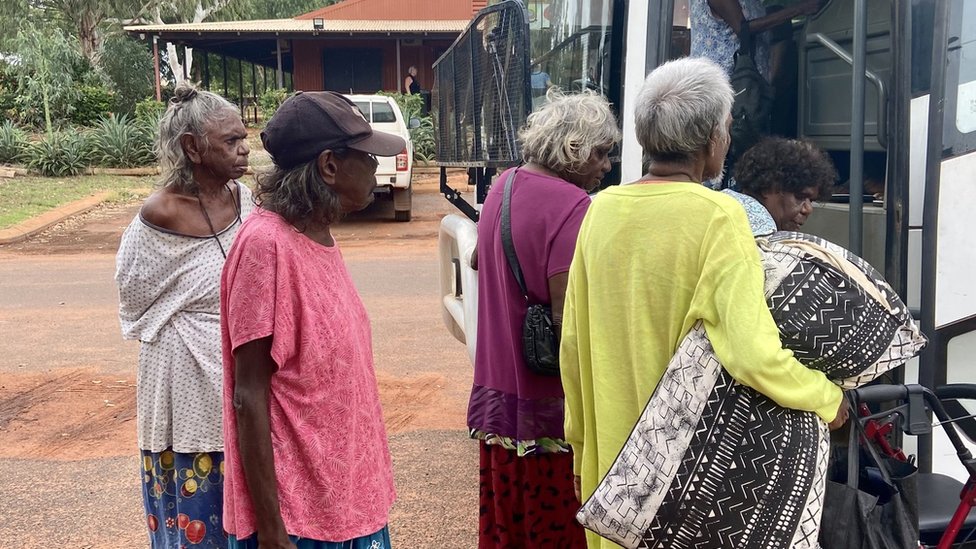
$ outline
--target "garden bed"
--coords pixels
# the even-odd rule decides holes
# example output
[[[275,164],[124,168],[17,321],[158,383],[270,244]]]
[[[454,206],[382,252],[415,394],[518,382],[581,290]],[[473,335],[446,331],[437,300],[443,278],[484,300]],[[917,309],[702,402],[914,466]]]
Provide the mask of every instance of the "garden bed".
[[[0,186],[0,229],[8,228],[50,210],[98,193],[108,191],[113,193],[108,200],[130,200],[148,195],[154,183],[154,176],[133,177],[103,174],[58,178],[27,176],[4,179]]]

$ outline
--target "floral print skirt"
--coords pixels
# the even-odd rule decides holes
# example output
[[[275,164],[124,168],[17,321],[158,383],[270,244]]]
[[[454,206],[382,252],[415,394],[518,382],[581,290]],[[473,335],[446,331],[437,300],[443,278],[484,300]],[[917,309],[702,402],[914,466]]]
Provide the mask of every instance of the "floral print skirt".
[[[168,449],[161,452],[142,451],[141,473],[143,477],[142,488],[147,524],[152,549],[226,548],[228,541],[222,525],[224,462],[223,452],[179,453]]]

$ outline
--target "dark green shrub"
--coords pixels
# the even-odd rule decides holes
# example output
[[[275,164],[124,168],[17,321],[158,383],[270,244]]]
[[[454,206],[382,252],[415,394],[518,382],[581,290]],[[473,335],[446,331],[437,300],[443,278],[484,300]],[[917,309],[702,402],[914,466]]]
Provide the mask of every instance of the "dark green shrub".
[[[137,126],[143,135],[143,139],[150,144],[150,146],[153,151],[153,161],[157,161],[155,147],[159,133],[159,128],[161,120],[161,117],[155,117],[145,120],[134,120]]]
[[[104,117],[111,111],[114,100],[113,93],[103,86],[95,85],[83,85],[78,87],[78,92],[70,118],[72,123],[85,126],[90,126]]]
[[[421,114],[424,104],[424,100],[422,96],[418,94],[403,94],[395,92],[388,92],[380,91],[375,95],[387,96],[393,98],[400,108],[405,120],[408,121],[412,118],[422,118]]]
[[[149,98],[138,102],[135,106],[135,119],[141,122],[148,122],[157,124],[165,112],[166,108],[166,103]]]
[[[153,141],[147,128],[123,115],[117,117],[111,116],[101,119],[92,130],[89,136],[93,164],[100,166],[118,168],[140,167],[154,164]]]
[[[154,92],[152,55],[148,46],[144,43],[121,34],[117,34],[107,38],[104,43],[101,59],[102,70],[111,82],[115,93],[113,111],[120,114],[134,115],[137,103]]]
[[[14,120],[17,116],[16,105],[17,89],[18,85],[16,77],[12,75],[4,62],[0,62],[0,119]]]
[[[427,163],[435,159],[436,155],[436,148],[435,133],[432,118],[428,116],[420,119],[420,126],[416,128],[411,128],[410,133],[414,148],[414,158],[423,162]]]
[[[28,168],[50,177],[58,177],[78,175],[84,171],[88,165],[87,157],[88,153],[87,139],[84,133],[72,131],[56,132],[47,135],[41,140],[31,145],[28,150]]]
[[[26,133],[8,120],[0,124],[0,163],[13,164],[22,160],[29,144],[29,141]]]
[[[435,159],[436,147],[435,135],[432,118],[428,116],[421,115],[424,103],[423,97],[418,94],[404,94],[380,91],[376,94],[393,98],[398,105],[407,123],[414,118],[420,119],[420,127],[409,129],[414,148],[414,158],[425,163]]]
[[[274,89],[265,92],[260,96],[258,101],[262,118],[265,122],[270,119],[284,100],[289,96],[289,92],[284,89]]]

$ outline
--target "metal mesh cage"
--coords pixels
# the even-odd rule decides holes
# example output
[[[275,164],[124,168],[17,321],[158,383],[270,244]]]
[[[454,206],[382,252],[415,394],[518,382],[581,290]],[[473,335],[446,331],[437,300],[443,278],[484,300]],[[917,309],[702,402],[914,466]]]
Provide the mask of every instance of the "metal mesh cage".
[[[439,165],[466,167],[502,167],[516,164],[520,159],[517,132],[531,110],[528,13],[519,0],[507,0],[481,11],[446,53],[434,63],[435,82],[432,95],[437,136],[437,157]]]

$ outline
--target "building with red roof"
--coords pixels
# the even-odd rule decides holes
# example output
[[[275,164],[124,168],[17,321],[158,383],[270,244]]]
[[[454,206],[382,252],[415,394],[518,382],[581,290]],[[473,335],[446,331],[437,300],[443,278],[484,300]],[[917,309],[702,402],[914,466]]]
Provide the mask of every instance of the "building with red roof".
[[[129,26],[124,28],[131,36],[154,42],[169,42],[192,48],[195,61],[194,78],[209,88],[211,81],[219,79],[224,85],[225,95],[243,105],[253,103],[263,90],[275,86],[295,90],[331,90],[346,93],[373,93],[379,90],[401,91],[408,66],[416,66],[421,87],[428,90],[433,80],[432,64],[454,41],[479,9],[485,7],[487,0],[345,0],[339,3],[288,19]],[[256,67],[265,67],[260,73],[274,75],[269,85],[266,76],[258,83]],[[238,88],[236,95],[229,91]],[[232,68],[228,73],[228,59]]]

